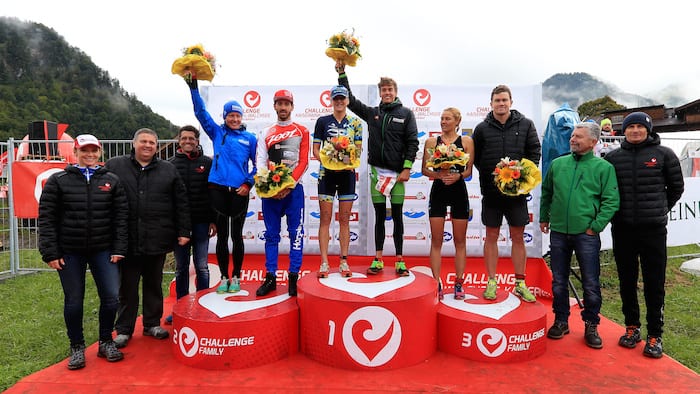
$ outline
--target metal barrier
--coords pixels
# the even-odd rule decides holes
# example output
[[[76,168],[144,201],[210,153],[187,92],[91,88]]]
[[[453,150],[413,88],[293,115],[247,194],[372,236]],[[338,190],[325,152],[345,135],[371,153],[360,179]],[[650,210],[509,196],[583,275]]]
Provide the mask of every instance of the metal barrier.
[[[7,142],[0,142],[0,277],[13,276],[26,271],[49,270],[48,266],[43,262],[38,251],[38,242],[37,219],[21,219],[14,215],[15,209],[16,197],[12,189],[13,182],[12,164],[17,161],[23,161],[51,163],[72,163],[75,159],[73,153],[73,142],[62,140],[25,140],[19,141],[11,139]],[[102,140],[103,163],[113,157],[130,154],[132,147],[132,140]],[[173,156],[177,148],[176,140],[159,140],[158,157],[166,160]]]

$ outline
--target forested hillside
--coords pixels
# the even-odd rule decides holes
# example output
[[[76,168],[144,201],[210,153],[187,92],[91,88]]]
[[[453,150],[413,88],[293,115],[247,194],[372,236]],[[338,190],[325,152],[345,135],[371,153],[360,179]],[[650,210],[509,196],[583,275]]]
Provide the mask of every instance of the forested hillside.
[[[177,127],[163,117],[157,114],[121,87],[118,80],[111,78],[108,72],[97,67],[87,55],[77,48],[71,46],[55,31],[41,24],[21,21],[15,18],[0,17],[0,141],[13,137],[20,140],[27,132],[29,122],[37,120],[46,120],[69,124],[68,133],[75,135],[82,133],[92,133],[100,138],[113,139],[130,139],[137,128],[146,127],[154,129],[165,138],[175,136]]]

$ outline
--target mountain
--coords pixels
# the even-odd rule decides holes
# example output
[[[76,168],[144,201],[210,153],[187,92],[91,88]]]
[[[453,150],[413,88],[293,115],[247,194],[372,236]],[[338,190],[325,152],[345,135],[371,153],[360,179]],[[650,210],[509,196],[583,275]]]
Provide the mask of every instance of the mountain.
[[[85,53],[67,43],[64,38],[51,29],[41,24],[21,21],[16,18],[0,17],[0,141],[11,137],[20,139],[26,134],[29,122],[40,120],[47,120],[70,125],[67,132],[73,135],[81,133],[93,133],[99,138],[114,139],[131,139],[137,129],[147,127],[164,134],[163,139],[176,135],[177,127],[142,103],[134,96],[124,90],[116,79],[112,79],[108,72],[97,67]]]
[[[615,86],[603,82],[587,73],[578,72],[576,73],[559,73],[552,76],[543,82],[542,90],[543,100],[560,105],[568,102],[571,107],[575,109],[581,104],[585,102],[607,96],[611,97],[619,104],[629,107],[640,107],[660,104],[662,103],[651,99],[637,95],[623,92]]]

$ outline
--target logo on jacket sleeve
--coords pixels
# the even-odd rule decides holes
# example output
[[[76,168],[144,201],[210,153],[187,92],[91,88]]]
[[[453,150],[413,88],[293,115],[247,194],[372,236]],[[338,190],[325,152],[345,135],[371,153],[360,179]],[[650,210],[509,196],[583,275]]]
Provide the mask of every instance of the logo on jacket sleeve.
[[[108,182],[107,182],[103,185],[98,186],[99,189],[104,192],[108,192],[111,191],[111,184]]]

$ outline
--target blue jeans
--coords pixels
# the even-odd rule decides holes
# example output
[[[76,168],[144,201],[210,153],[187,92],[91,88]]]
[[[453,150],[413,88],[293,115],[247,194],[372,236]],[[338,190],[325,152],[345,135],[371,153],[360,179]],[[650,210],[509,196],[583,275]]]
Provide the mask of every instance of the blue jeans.
[[[575,253],[580,268],[582,281],[584,305],[581,316],[584,321],[598,324],[600,320],[599,314],[602,301],[600,286],[600,262],[599,255],[601,244],[599,235],[578,234],[572,235],[552,231],[550,236],[551,260],[551,268],[553,276],[552,288],[553,292],[553,309],[555,316],[555,321],[567,322],[570,314],[569,301],[569,280],[572,252]]]
[[[176,290],[177,300],[189,294],[189,276],[190,254],[192,255],[196,274],[196,287],[197,291],[209,289],[208,251],[209,243],[209,223],[194,223],[192,226],[192,235],[190,241],[185,246],[176,245],[173,252],[176,263]]]
[[[119,281],[119,271],[118,264],[110,263],[110,251],[106,250],[89,254],[67,254],[63,256],[65,264],[62,269],[58,271],[64,294],[64,318],[67,330],[67,334],[72,345],[84,343],[83,324],[83,309],[86,279],[86,272],[88,265],[95,282],[100,301],[99,314],[99,340],[111,340],[114,323],[118,307]]]

